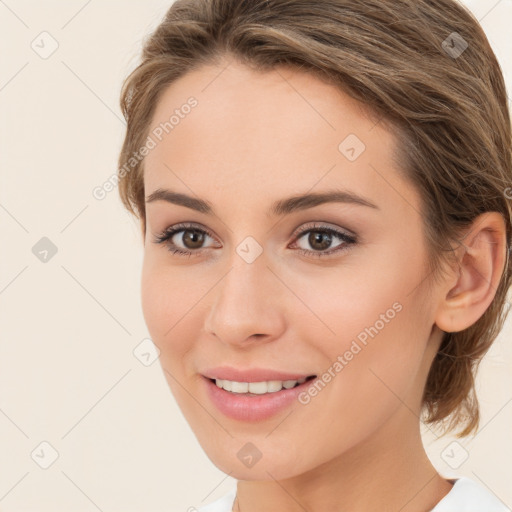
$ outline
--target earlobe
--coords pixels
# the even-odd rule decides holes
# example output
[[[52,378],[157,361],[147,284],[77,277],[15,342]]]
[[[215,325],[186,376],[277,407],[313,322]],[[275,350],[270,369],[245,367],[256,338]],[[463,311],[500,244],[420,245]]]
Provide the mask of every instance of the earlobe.
[[[446,332],[459,332],[473,325],[484,313],[491,303],[496,293],[506,263],[508,250],[506,239],[506,227],[503,217],[497,212],[486,212],[475,219],[471,227],[463,238],[463,243],[459,253],[461,255],[457,269],[453,269],[452,280],[447,280],[435,322],[440,329]],[[453,285],[453,278],[457,280]]]

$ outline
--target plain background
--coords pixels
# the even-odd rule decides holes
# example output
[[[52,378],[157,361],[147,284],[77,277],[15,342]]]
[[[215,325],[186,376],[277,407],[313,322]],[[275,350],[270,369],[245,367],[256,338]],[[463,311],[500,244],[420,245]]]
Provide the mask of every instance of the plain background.
[[[121,82],[138,61],[142,39],[158,24],[171,1],[70,0],[64,1],[0,0],[1,59],[0,63],[1,149],[0,225],[3,250],[0,269],[0,511],[183,511],[221,496],[236,482],[210,463],[176,405],[157,361],[146,367],[133,352],[148,335],[141,312],[139,292],[142,246],[137,223],[122,208],[116,188],[101,202],[91,192],[116,172],[117,156],[124,136],[124,122],[118,104]],[[512,368],[511,319],[481,366],[478,383],[482,415],[481,430],[474,439],[456,440],[425,432],[425,446],[436,467],[443,475],[465,475],[481,482],[512,508],[512,439]],[[466,2],[483,26],[503,68],[510,95],[512,80],[512,0],[470,0]],[[53,44],[59,47],[45,59]]]

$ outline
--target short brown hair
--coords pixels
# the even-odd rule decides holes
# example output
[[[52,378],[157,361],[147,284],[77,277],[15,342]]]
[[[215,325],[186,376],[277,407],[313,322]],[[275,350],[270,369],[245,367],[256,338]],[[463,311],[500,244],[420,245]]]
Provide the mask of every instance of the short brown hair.
[[[498,211],[505,219],[508,248],[512,239],[511,208],[506,191],[511,191],[512,149],[511,126],[505,84],[500,66],[480,25],[471,12],[452,0],[178,0],[167,11],[162,22],[144,42],[142,61],[124,82],[121,94],[121,108],[127,122],[127,131],[118,162],[120,170],[147,139],[151,121],[158,99],[167,86],[191,70],[206,64],[219,64],[226,55],[262,72],[284,65],[293,66],[328,81],[361,103],[392,130],[398,143],[397,160],[406,177],[420,192],[431,275],[436,278],[442,275],[442,264],[454,256],[452,243],[460,244],[460,235],[480,213]],[[445,333],[428,375],[423,397],[427,423],[448,423],[446,432],[462,425],[459,438],[479,428],[479,408],[474,386],[475,373],[481,359],[503,327],[512,272],[508,252],[506,265],[493,301],[477,322],[460,332]],[[129,172],[119,173],[119,190],[124,206],[139,218],[145,232],[144,159]]]

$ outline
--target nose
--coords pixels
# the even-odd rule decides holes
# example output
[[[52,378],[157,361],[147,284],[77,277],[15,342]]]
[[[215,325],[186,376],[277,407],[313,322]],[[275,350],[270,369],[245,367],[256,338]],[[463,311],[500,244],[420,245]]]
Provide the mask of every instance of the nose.
[[[213,299],[205,320],[204,328],[207,334],[216,336],[223,342],[240,348],[255,342],[259,343],[272,341],[280,337],[285,328],[284,293],[289,293],[267,264],[266,260],[261,256],[252,263],[247,263],[235,255],[231,268],[211,292]]]

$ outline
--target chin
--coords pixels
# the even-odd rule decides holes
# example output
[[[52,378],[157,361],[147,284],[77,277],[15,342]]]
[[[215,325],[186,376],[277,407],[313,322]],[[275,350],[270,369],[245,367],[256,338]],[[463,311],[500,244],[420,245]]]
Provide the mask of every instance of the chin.
[[[309,468],[307,464],[307,457],[304,452],[294,453],[300,443],[287,443],[277,437],[272,442],[266,437],[267,433],[260,436],[249,435],[235,437],[234,432],[230,431],[234,437],[231,437],[223,431],[222,437],[218,439],[213,439],[211,433],[202,432],[203,436],[195,434],[203,450],[209,459],[219,470],[238,480],[256,480],[261,481],[282,480],[293,477],[308,471],[314,467],[316,461],[312,461]]]

